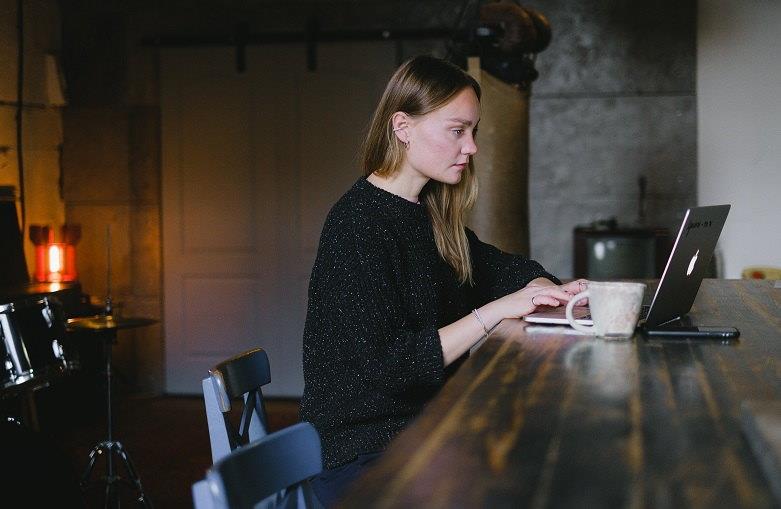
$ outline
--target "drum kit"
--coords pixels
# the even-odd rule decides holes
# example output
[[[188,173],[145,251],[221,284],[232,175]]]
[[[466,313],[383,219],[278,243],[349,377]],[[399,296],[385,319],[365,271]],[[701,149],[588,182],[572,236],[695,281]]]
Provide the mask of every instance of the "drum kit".
[[[19,275],[26,272],[15,214],[15,207],[8,207],[10,214],[0,215],[0,220],[8,216],[8,227],[0,230],[16,235],[16,250],[14,254],[19,261],[19,267],[12,267],[10,271],[0,272],[6,276],[0,283],[19,285],[8,293],[19,297],[0,301],[0,400],[15,398],[27,420],[27,427],[14,417],[5,417],[5,423],[36,433],[39,428],[34,393],[81,369],[82,365],[76,342],[88,336],[96,339],[104,345],[103,352],[106,382],[106,403],[107,437],[92,448],[81,481],[82,490],[86,492],[95,464],[100,457],[106,459],[106,475],[100,478],[100,482],[105,483],[105,507],[119,507],[118,486],[123,483],[135,491],[136,501],[144,507],[151,507],[151,503],[144,493],[139,477],[124,446],[113,437],[112,393],[112,347],[116,343],[118,330],[148,326],[158,321],[152,319],[118,317],[113,311],[111,296],[111,232],[107,226],[107,294],[105,304],[100,315],[66,319],[57,289],[36,287],[25,283]],[[118,456],[124,466],[127,477],[123,478],[115,468],[114,455]]]
[[[85,333],[101,339],[105,345],[105,362],[107,417],[107,438],[94,446],[89,454],[88,464],[81,480],[82,489],[86,491],[96,461],[104,456],[106,460],[106,476],[100,478],[105,484],[106,507],[120,506],[116,486],[123,482],[135,490],[137,502],[144,507],[151,507],[151,503],[144,493],[139,477],[127,452],[121,442],[114,439],[111,394],[112,362],[112,347],[116,342],[117,330],[153,325],[157,321],[145,318],[121,318],[108,314],[66,319],[56,299],[48,297],[36,297],[0,305],[0,360],[3,364],[0,376],[0,398],[26,396],[30,401],[34,391],[46,387],[72,372],[81,369],[78,352],[74,342],[79,335],[74,333]],[[122,478],[115,469],[114,458],[115,453],[124,464],[128,479]],[[28,407],[30,426],[35,430],[38,426],[34,402]]]

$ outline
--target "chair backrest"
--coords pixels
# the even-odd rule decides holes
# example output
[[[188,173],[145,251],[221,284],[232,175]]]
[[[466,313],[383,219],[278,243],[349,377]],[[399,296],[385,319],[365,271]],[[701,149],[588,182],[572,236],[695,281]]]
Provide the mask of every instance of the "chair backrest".
[[[213,463],[226,456],[233,450],[263,437],[267,434],[267,419],[261,387],[271,381],[268,357],[264,349],[256,348],[243,353],[216,365],[210,371],[210,376],[202,380],[202,383]],[[244,404],[238,426],[231,422],[229,415],[232,400],[243,396]]]
[[[296,493],[289,488],[297,487],[322,471],[321,446],[318,434],[311,424],[302,422],[268,435],[264,438],[236,450],[218,462],[207,472],[206,479],[215,508],[236,509],[253,508],[257,503],[285,489],[289,493]],[[312,499],[302,505],[309,507],[315,507],[319,505],[317,501]],[[301,492],[312,498],[311,488]]]

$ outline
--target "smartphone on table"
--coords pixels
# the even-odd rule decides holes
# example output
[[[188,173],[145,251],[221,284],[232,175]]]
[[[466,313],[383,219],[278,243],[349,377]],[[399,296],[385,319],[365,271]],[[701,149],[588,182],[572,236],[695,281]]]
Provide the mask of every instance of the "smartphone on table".
[[[740,334],[739,330],[735,327],[715,326],[670,325],[672,326],[661,326],[654,328],[643,329],[644,334],[649,337],[680,338],[713,338],[728,339],[737,338]]]

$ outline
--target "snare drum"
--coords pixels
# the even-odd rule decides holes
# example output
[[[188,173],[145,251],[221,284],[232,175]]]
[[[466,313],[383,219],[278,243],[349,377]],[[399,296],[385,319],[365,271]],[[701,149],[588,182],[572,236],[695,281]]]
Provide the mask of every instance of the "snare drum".
[[[64,321],[57,317],[54,308],[47,297],[38,300],[0,305],[0,354],[3,365],[0,380],[3,387],[22,383],[38,378],[43,382],[47,376],[62,371],[68,367],[63,344],[65,337]]]

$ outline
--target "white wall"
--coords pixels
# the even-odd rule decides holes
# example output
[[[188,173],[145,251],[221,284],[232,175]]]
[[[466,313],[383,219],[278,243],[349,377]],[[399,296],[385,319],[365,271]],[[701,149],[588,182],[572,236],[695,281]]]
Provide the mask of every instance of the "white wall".
[[[733,206],[720,242],[724,265],[724,277],[737,278],[744,267],[750,265],[766,265],[781,267],[781,38],[781,0],[700,0],[698,7],[697,60],[698,134],[698,200],[701,205],[729,203]]]

